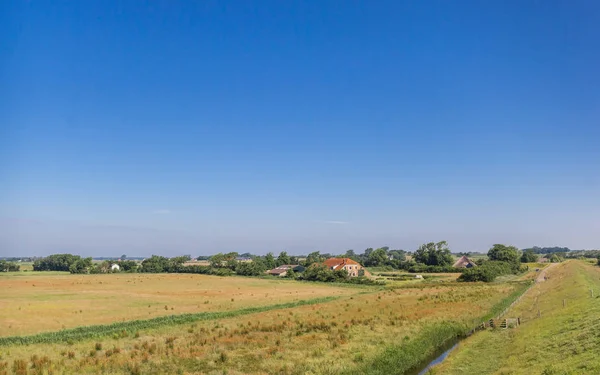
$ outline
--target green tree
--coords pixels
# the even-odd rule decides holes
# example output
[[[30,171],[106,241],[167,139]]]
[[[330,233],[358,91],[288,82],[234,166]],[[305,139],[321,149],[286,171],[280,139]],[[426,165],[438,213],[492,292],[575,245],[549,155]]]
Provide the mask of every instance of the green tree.
[[[79,259],[72,264],[71,265],[69,269],[70,273],[75,274],[84,274],[89,273],[93,266],[92,259],[91,257],[87,257],[89,258]]]
[[[557,254],[559,253],[551,253],[551,254],[548,259],[552,263],[559,263],[563,261],[565,259],[559,255]]]
[[[296,273],[293,269],[289,269],[287,272],[285,277],[291,279],[295,279],[297,278],[297,274]]]
[[[490,260],[485,262],[482,266],[464,269],[462,275],[458,279],[458,281],[473,282],[479,281],[490,282],[499,276],[519,272],[514,268],[514,264],[500,261],[494,261]]]
[[[154,255],[150,256],[152,257],[146,259],[142,261],[141,272],[148,273],[159,273],[166,272],[166,270],[169,266],[169,259],[165,257]]]
[[[175,263],[182,264],[191,260],[191,256],[189,255],[182,255],[184,256],[179,256],[171,258],[170,258],[173,263]]]
[[[387,264],[388,260],[388,256],[387,251],[383,248],[379,248],[369,253],[371,254],[368,255],[366,262],[365,260],[365,265],[372,266],[383,266]]]
[[[225,255],[221,253],[217,253],[209,258],[210,266],[214,268],[218,268],[224,266],[226,259]]]
[[[138,264],[136,261],[130,260],[124,260],[118,263],[122,271],[127,272],[132,272],[130,273],[136,272],[138,268]]]
[[[538,256],[535,254],[533,250],[529,249],[529,250],[524,251],[521,257],[521,262],[524,263],[532,263],[537,261],[538,260]]]
[[[260,262],[252,261],[254,262],[238,262],[235,269],[236,274],[240,275],[249,276],[256,276],[260,275],[264,273],[266,269],[264,263]]]
[[[309,254],[308,255],[305,262],[305,267],[308,267],[316,263],[321,263],[323,260],[319,251],[316,251]]]
[[[33,271],[70,271],[70,266],[81,258],[80,256],[69,254],[54,254],[44,258],[38,259],[34,262],[33,267]]]
[[[285,265],[287,264],[291,264],[291,260],[287,253],[288,252],[282,251],[279,255],[277,259],[277,266]]]
[[[334,271],[329,269],[324,264],[316,263],[306,269],[302,275],[298,277],[304,280],[310,281],[331,282],[340,282],[347,281],[349,278],[347,271],[343,269],[336,270]]]
[[[0,272],[17,272],[20,270],[20,266],[17,264],[13,262],[8,262],[4,260],[0,260]]]
[[[235,270],[236,267],[239,262],[235,259],[240,255],[236,252],[232,252],[225,254],[225,263],[226,261],[225,267],[231,270]]]
[[[520,264],[520,259],[521,259],[518,248],[514,246],[509,246],[502,244],[494,244],[487,254],[489,259],[495,261],[501,261],[509,263],[519,267]]]
[[[272,252],[268,252],[265,257],[264,259],[266,265],[269,270],[274,268],[278,265],[276,265],[276,261]]]
[[[423,263],[427,265],[434,266],[447,266],[452,264],[454,259],[453,258],[447,243],[446,241],[441,241],[436,243],[431,242],[426,244],[421,245],[415,252],[414,257],[415,261],[419,263]]]
[[[389,252],[388,250],[388,255],[392,257],[393,260],[401,261],[402,262],[406,260],[406,252],[403,250],[390,250]]]

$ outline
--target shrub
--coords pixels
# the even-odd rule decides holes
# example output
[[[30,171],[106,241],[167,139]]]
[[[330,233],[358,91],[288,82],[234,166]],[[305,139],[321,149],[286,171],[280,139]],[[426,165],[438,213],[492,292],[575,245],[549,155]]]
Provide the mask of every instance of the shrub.
[[[211,273],[217,276],[230,276],[234,274],[234,271],[230,270],[232,269],[224,268],[219,268],[215,270]]]
[[[255,276],[262,275],[266,270],[264,263],[260,262],[256,262],[240,262],[236,265],[235,269],[235,273],[239,275],[248,276]]]
[[[304,273],[298,279],[310,281],[331,282],[339,282],[348,281],[349,277],[347,271],[343,269],[337,270],[330,270],[327,266],[323,264],[319,264],[315,263],[306,269]]]
[[[70,273],[75,274],[81,274],[90,273],[90,272],[93,267],[92,259],[93,258],[90,257],[83,259],[78,259],[73,263],[70,265],[69,269]]]
[[[40,259],[36,260],[33,265],[33,271],[69,271],[72,264],[81,259],[81,257],[76,255],[68,254],[54,254],[47,257]]]
[[[525,251],[524,251],[521,257],[521,262],[524,263],[532,263],[537,262],[538,258],[538,257],[534,252],[533,250],[527,250]]]
[[[462,274],[458,279],[458,281],[471,282],[481,281],[486,282],[490,282],[495,280],[495,278],[501,275],[511,274],[515,274],[523,270],[519,266],[513,263],[509,263],[500,261],[486,261],[481,266],[472,268],[465,269]]]
[[[17,272],[20,270],[20,266],[13,262],[8,262],[4,260],[0,260],[0,272]]]
[[[519,250],[513,246],[509,246],[501,244],[494,244],[488,252],[488,258],[493,261],[500,261],[509,263],[519,265],[521,258],[519,254]]]
[[[564,259],[560,256],[556,254],[553,254],[548,257],[548,258],[551,263],[559,263],[563,261]]]

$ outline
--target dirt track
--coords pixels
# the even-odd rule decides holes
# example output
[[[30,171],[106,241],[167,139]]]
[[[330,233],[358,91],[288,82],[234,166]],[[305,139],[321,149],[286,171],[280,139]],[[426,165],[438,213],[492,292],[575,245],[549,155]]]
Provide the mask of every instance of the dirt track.
[[[559,263],[552,263],[547,267],[541,270],[540,274],[538,275],[536,279],[536,283],[543,282],[546,280],[546,274],[548,270],[549,270],[558,264]]]

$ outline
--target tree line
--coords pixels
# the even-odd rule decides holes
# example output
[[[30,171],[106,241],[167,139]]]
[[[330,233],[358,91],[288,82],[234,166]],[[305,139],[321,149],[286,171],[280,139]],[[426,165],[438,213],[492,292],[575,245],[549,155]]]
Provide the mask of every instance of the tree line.
[[[20,270],[20,266],[17,263],[4,260],[0,260],[0,272],[17,272]]]
[[[567,253],[571,251],[568,247],[544,247],[532,246],[534,247],[530,248],[523,249],[524,253],[526,251],[531,251],[536,254],[541,254],[562,253]]]
[[[75,274],[85,274],[89,273],[93,274],[114,272],[110,269],[112,264],[118,264],[121,272],[136,272],[138,267],[138,263],[132,260],[122,260],[118,262],[105,261],[94,263],[91,257],[83,258],[80,255],[66,254],[53,254],[43,258],[38,259],[33,263],[33,271],[66,271]]]
[[[478,267],[460,270],[453,267],[454,258],[446,241],[423,243],[413,253],[398,249],[391,249],[386,246],[375,249],[367,248],[363,253],[357,253],[353,250],[349,250],[342,254],[334,255],[328,253],[322,254],[318,251],[312,252],[305,257],[293,256],[283,251],[277,256],[270,252],[263,256],[259,256],[246,253],[240,255],[236,252],[220,253],[210,256],[201,256],[195,259],[209,262],[205,265],[186,263],[193,259],[188,255],[167,258],[162,256],[154,255],[140,262],[129,260],[93,262],[91,258],[83,258],[77,255],[67,254],[56,254],[36,260],[33,265],[34,271],[68,271],[72,273],[103,273],[114,272],[111,268],[111,264],[118,264],[121,272],[164,273],[193,273],[226,276],[232,275],[253,276],[264,276],[266,271],[282,265],[302,265],[306,271],[299,273],[288,271],[287,277],[301,280],[318,281],[347,281],[351,280],[346,271],[334,271],[327,268],[323,263],[326,259],[333,257],[349,258],[367,267],[378,267],[422,273],[443,272],[462,272],[459,281],[492,281],[500,275],[523,272],[522,263],[530,263],[539,260],[534,248],[521,251],[515,247],[496,243],[487,253],[487,259],[476,260]],[[560,253],[547,251],[546,256],[552,261],[561,261]],[[351,282],[358,282],[363,278],[358,278]]]

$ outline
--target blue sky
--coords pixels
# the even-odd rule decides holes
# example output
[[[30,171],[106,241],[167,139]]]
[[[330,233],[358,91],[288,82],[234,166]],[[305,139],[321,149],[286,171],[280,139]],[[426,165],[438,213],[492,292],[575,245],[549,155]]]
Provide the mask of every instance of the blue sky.
[[[385,245],[411,250],[422,243],[446,239],[455,251],[485,250],[495,242],[525,245],[561,245],[576,248],[600,248],[600,47],[600,7],[596,2],[536,1],[351,1],[111,2],[90,0],[84,2],[40,1],[3,3],[0,73],[0,255],[42,255],[63,250],[88,255],[210,254],[220,251],[305,253],[316,250],[335,253]]]

